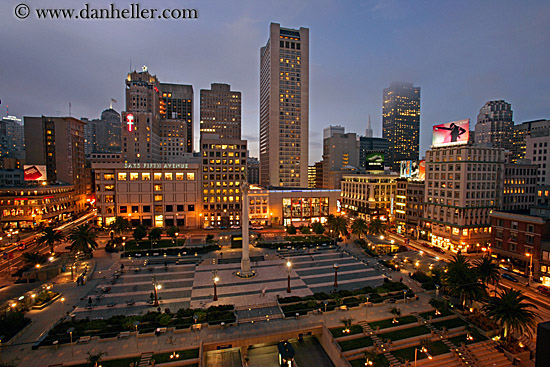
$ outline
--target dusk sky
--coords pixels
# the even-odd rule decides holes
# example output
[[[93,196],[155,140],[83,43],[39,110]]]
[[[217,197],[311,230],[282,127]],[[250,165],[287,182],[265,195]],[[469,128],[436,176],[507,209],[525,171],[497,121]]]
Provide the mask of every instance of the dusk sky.
[[[395,80],[412,82],[421,88],[421,156],[431,143],[431,125],[470,117],[474,125],[479,108],[488,100],[503,99],[512,104],[515,123],[550,117],[550,1],[419,1],[379,0],[375,1],[295,0],[260,1],[256,0],[138,1],[143,8],[195,8],[200,16],[193,20],[37,20],[34,8],[67,7],[81,9],[87,1],[93,7],[106,7],[112,2],[120,9],[129,7],[130,1],[108,1],[2,0],[0,4],[0,96],[2,117],[9,104],[9,113],[16,116],[67,115],[70,101],[74,117],[97,118],[113,97],[119,101],[113,107],[118,111],[124,110],[124,80],[130,68],[140,69],[143,64],[163,82],[192,84],[195,92],[195,134],[198,141],[199,107],[199,91],[214,82],[228,83],[243,96],[243,138],[249,140],[251,155],[257,156],[259,128],[259,50],[267,41],[270,21],[290,28],[309,27],[310,34],[310,164],[320,159],[322,147],[322,128],[336,124],[363,135],[370,113],[375,136],[381,136],[382,90]],[[14,16],[15,6],[23,2],[31,8],[31,15],[22,21]]]

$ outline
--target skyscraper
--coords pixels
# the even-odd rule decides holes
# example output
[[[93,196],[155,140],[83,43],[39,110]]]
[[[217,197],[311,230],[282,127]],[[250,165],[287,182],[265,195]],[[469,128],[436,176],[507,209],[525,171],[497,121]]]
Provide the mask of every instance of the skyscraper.
[[[371,120],[370,115],[369,113],[368,119],[368,123],[367,127],[365,131],[365,137],[372,138],[373,136],[373,130],[371,124]]]
[[[205,89],[200,89],[200,133],[217,133],[221,139],[228,138],[241,139],[241,92],[231,91],[231,86],[227,84],[211,83],[211,90]]]
[[[494,101],[489,101],[481,108],[477,118],[477,123],[475,127],[475,140],[476,144],[485,144],[497,148],[504,148],[510,150],[513,146],[513,130],[514,126],[513,117],[513,112],[510,104],[501,99]]]
[[[260,49],[260,184],[266,186],[307,187],[308,183],[309,83],[309,28],[293,29],[281,28],[279,24],[271,23],[270,28],[270,35],[266,45]]]
[[[120,114],[112,108],[110,108],[103,111],[100,119],[89,120],[82,118],[82,121],[87,122],[84,130],[85,138],[85,154],[88,156],[93,153],[119,153],[121,150],[121,125]]]
[[[383,90],[383,138],[387,139],[389,143],[388,153],[386,158],[386,166],[390,166],[393,171],[398,171],[401,160],[419,160],[419,138],[420,116],[420,87],[414,87],[412,83],[398,82],[392,82],[389,87]]]
[[[161,131],[161,148],[164,162],[172,162],[183,153],[192,153],[194,140],[193,135],[193,89],[192,85],[160,83],[161,96],[159,101],[160,103]]]

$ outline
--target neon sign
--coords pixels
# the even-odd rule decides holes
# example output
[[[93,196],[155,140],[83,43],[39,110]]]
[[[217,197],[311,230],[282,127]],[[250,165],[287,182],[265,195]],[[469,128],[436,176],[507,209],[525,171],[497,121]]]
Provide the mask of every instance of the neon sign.
[[[132,114],[128,114],[126,117],[127,127],[129,132],[131,132],[133,131],[134,123],[134,115]]]

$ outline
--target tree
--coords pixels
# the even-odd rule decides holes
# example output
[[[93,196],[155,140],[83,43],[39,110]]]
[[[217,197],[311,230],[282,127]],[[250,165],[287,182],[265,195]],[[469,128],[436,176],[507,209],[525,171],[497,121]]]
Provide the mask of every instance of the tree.
[[[104,352],[99,352],[95,354],[90,354],[92,353],[88,352],[88,357],[87,359],[91,367],[97,367],[100,361],[102,356],[108,354]]]
[[[526,302],[529,298],[522,294],[520,290],[506,289],[503,291],[499,291],[495,297],[490,297],[489,302],[482,308],[486,315],[503,328],[503,336],[508,344],[510,344],[513,333],[521,334],[528,334],[530,338],[533,335],[532,330],[536,329],[537,319],[541,317],[535,312],[529,309],[537,309],[536,305]]]
[[[361,239],[361,235],[367,234],[368,230],[368,226],[365,220],[361,218],[356,218],[352,224],[351,229],[352,234],[357,235],[359,239]]]
[[[208,234],[205,239],[205,240],[207,244],[211,244],[214,240],[214,235],[210,234]]]
[[[98,247],[96,240],[96,234],[91,229],[88,224],[83,224],[75,228],[73,228],[68,238],[71,242],[71,251],[77,252],[80,251],[84,252],[89,253]]]
[[[341,235],[346,236],[347,234],[347,226],[348,222],[347,218],[341,215],[338,216],[330,215],[327,218],[327,225],[329,229],[335,236],[339,236]]]
[[[447,271],[444,275],[443,280],[445,287],[450,294],[459,297],[464,310],[468,301],[478,300],[484,298],[486,294],[484,286],[478,282],[477,274],[472,268],[468,260],[462,254],[455,254],[447,266]]]
[[[306,235],[311,233],[311,229],[310,228],[305,226],[301,226],[300,229],[300,231],[301,233]]]
[[[140,224],[134,229],[133,234],[133,236],[136,241],[137,242],[141,241],[147,234],[147,230],[145,226],[141,224]]]
[[[365,364],[365,366],[373,366],[378,357],[378,355],[374,349],[367,351],[364,352]]]
[[[291,225],[286,227],[287,231],[287,232],[289,235],[293,235],[297,233],[297,230],[295,226],[291,224]]]
[[[54,253],[55,244],[62,241],[64,238],[63,234],[59,231],[54,230],[53,227],[46,227],[39,237],[37,239],[37,243],[42,244],[47,244],[50,248],[50,253]]]
[[[149,239],[152,241],[156,241],[160,240],[162,233],[162,229],[158,227],[154,227],[156,228],[152,228],[149,232]]]
[[[481,258],[477,260],[474,264],[474,268],[477,274],[480,281],[486,286],[490,283],[495,284],[495,289],[498,284],[500,274],[498,269],[498,265],[494,262],[493,258],[488,254]]]
[[[23,257],[26,264],[33,266],[44,263],[47,259],[48,258],[44,255],[40,254],[37,252],[25,252],[27,253],[23,253]]]
[[[179,233],[179,228],[175,226],[171,226],[173,227],[168,228],[166,232],[168,236],[172,238],[172,239],[174,243],[177,238],[177,233]]]
[[[399,308],[395,307],[393,307],[393,308],[389,310],[389,313],[395,316],[393,318],[393,323],[398,323],[397,317],[401,316],[401,312]]]
[[[124,231],[129,230],[131,229],[131,225],[129,221],[127,219],[120,216],[117,216],[111,224],[110,227],[111,231],[112,230],[120,236]]]
[[[383,222],[379,219],[373,219],[368,226],[368,234],[378,236],[378,235],[382,235],[385,233],[386,227]]]
[[[341,321],[344,326],[344,331],[345,333],[349,333],[353,322],[355,320],[352,318],[342,318]]]
[[[319,235],[323,234],[325,231],[325,229],[323,225],[319,222],[315,222],[312,224],[312,228],[313,232]]]

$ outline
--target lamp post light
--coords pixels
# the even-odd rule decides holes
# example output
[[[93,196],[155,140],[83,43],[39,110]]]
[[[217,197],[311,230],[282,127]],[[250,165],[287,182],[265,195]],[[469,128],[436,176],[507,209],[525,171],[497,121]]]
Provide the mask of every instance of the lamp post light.
[[[135,321],[133,324],[134,327],[136,332],[136,349],[138,349],[139,351],[138,340],[138,326],[140,323],[140,321]]]
[[[416,367],[417,365],[417,355],[418,351],[419,351],[426,354],[428,358],[429,359],[431,360],[433,358],[428,352],[425,346],[421,348],[415,348],[415,359],[414,366]]]
[[[532,253],[526,253],[525,255],[530,258],[529,272],[528,285],[530,286],[532,282],[532,274],[533,276],[532,264],[533,258]]]
[[[212,273],[212,277],[214,286],[214,292],[213,301],[217,301],[218,300],[217,291],[217,282],[220,280],[217,274],[217,271],[213,271]]]
[[[405,289],[403,290],[404,298],[404,303],[406,300],[406,296],[407,290]]]
[[[176,241],[176,247],[178,247],[178,240],[179,232],[177,232],[175,233],[176,239],[175,238]]]
[[[333,267],[335,271],[334,283],[334,287],[336,288],[338,287],[337,278],[337,273],[340,266],[336,263],[333,266]]]
[[[76,328],[72,327],[68,329],[67,332],[68,333],[70,334],[71,352],[71,356],[72,358],[74,357],[73,342],[72,336],[75,329]]]
[[[288,274],[287,292],[287,293],[291,293],[291,288],[290,284],[291,280],[291,269],[292,263],[289,261],[287,261],[286,266],[287,266]]]
[[[368,318],[368,314],[369,300],[370,297],[368,295],[366,298],[365,308],[366,312],[365,311],[365,316],[366,320]]]

